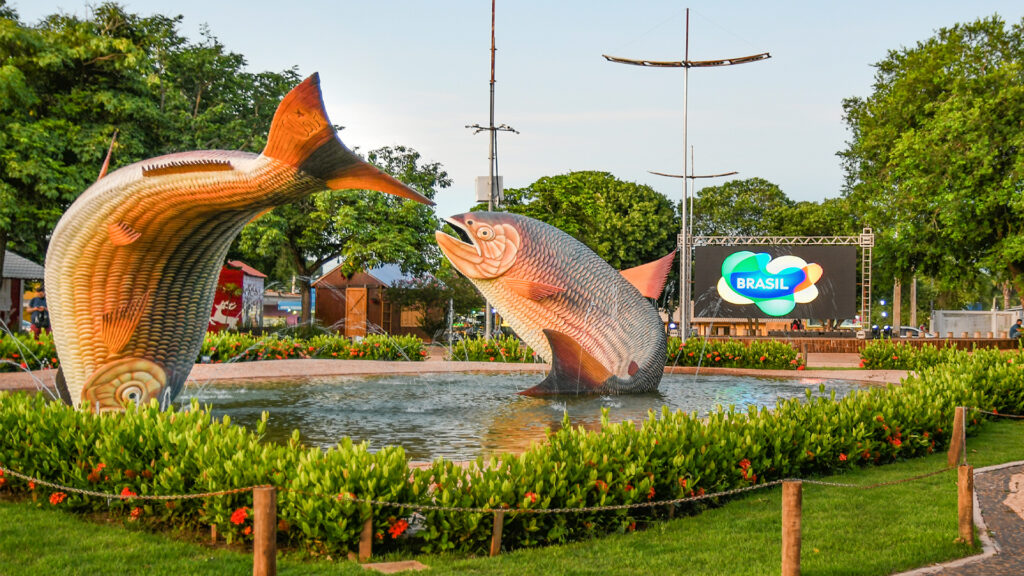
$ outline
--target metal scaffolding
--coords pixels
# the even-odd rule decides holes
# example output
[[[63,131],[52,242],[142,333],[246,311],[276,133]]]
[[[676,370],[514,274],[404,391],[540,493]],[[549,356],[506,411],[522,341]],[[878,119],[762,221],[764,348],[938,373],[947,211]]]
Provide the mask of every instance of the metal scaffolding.
[[[861,234],[856,236],[761,236],[743,235],[721,236],[693,236],[689,238],[690,247],[707,246],[777,245],[853,245],[861,248],[861,326],[866,329],[870,327],[871,302],[871,279],[872,251],[874,244],[874,235],[871,228],[864,228]],[[684,235],[680,233],[679,242],[683,245]],[[683,258],[689,256],[692,263],[692,255],[684,253]]]

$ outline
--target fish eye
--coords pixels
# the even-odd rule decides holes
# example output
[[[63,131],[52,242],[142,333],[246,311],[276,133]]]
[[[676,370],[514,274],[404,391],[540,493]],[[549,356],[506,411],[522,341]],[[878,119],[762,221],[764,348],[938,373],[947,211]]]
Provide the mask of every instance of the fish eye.
[[[143,392],[142,388],[138,386],[128,386],[121,392],[122,400],[126,402],[131,402],[137,405],[142,400]]]
[[[493,230],[489,227],[483,227],[477,231],[477,236],[482,239],[486,239],[493,238],[494,234]]]

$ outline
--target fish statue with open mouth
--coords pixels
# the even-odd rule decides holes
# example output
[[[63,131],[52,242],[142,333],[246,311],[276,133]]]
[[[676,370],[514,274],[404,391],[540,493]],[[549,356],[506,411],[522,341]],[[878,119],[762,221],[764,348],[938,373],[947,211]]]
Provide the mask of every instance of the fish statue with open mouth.
[[[659,313],[647,299],[659,296],[674,258],[674,252],[656,261],[620,273],[577,239],[548,224],[512,213],[473,212],[446,219],[457,230],[462,240],[439,231],[435,233],[440,248],[456,269],[468,278],[524,341],[553,366],[543,382],[523,392],[527,395],[567,394],[612,394],[656,391],[662,377],[666,358],[666,334]]]
[[[326,189],[372,189],[433,205],[432,201],[359,158],[339,140],[323,106],[318,75],[312,75],[288,93],[275,112],[265,149],[259,154],[236,151],[196,151],[171,154],[128,165],[100,178],[71,205],[53,231],[46,258],[45,282],[53,336],[61,366],[57,379],[58,393],[66,403],[102,413],[157,398],[165,408],[181,390],[199,352],[210,315],[219,272],[230,244],[245,224],[268,210]]]

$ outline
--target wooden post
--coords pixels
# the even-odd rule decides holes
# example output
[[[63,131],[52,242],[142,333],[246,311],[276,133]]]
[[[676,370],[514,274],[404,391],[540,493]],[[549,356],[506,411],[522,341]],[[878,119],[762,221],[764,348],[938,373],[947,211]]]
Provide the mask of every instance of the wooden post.
[[[358,557],[358,561],[363,562],[368,561],[372,554],[373,527],[372,510],[371,515],[364,524],[360,539]]]
[[[950,445],[947,460],[948,466],[955,466],[960,462],[965,450],[965,408],[957,406],[955,410],[953,428],[951,432]]]
[[[964,542],[972,546],[974,545],[973,520],[973,494],[974,490],[973,473],[973,467],[965,464],[958,467],[958,515],[959,541]]]
[[[277,553],[276,546],[277,525],[276,504],[276,488],[272,486],[261,486],[253,489],[253,519],[254,553],[253,576],[276,576],[277,572],[276,557]]]
[[[802,497],[802,481],[784,481],[782,489],[782,576],[800,576],[801,535]]]
[[[214,523],[210,527],[210,542],[211,544],[215,544],[217,540],[217,527]]]
[[[492,538],[490,548],[490,556],[493,557],[500,554],[503,527],[504,511],[497,510],[493,514],[493,521]]]

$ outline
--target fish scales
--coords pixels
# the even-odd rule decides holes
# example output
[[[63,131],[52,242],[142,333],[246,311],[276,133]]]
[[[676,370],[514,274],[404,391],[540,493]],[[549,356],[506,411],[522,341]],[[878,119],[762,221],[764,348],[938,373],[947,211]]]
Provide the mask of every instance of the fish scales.
[[[449,222],[464,229],[474,243],[468,244],[439,232],[437,241],[454,266],[468,277],[500,313],[517,334],[543,358],[556,363],[548,332],[554,331],[570,339],[612,375],[596,392],[629,392],[655,389],[660,381],[665,355],[665,338],[661,320],[653,306],[621,275],[580,242],[554,227],[525,217],[510,214],[477,212],[453,217]],[[524,286],[540,292],[524,295]],[[579,389],[568,383],[570,391]]]
[[[362,188],[378,190],[430,204],[426,198],[361,160],[341,143],[323,108],[316,74],[289,92],[276,111],[265,151],[260,154],[232,151],[181,152],[132,164],[101,178],[75,201],[55,228],[46,259],[46,283],[55,343],[63,370],[58,380],[62,398],[75,405],[85,403],[95,410],[119,410],[129,403],[159,398],[164,407],[179,393],[198,353],[208,323],[220,269],[232,240],[247,222],[265,209],[326,189]]]

